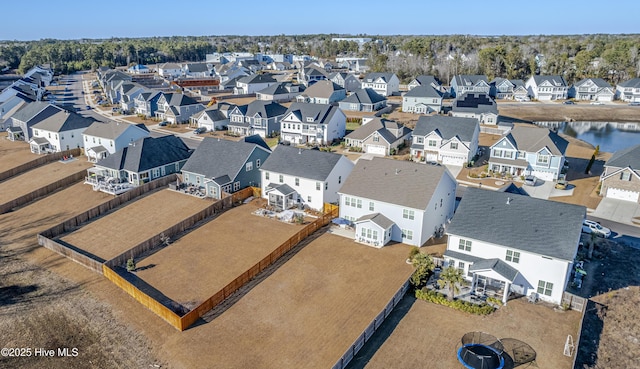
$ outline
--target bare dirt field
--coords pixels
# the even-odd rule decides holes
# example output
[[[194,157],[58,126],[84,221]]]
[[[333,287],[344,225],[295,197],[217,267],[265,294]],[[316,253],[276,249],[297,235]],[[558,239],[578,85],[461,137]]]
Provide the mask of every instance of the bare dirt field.
[[[107,215],[61,238],[64,241],[88,252],[107,260],[116,256],[175,224],[210,205],[209,201],[165,189],[152,194],[127,205],[113,213]]]
[[[17,166],[33,160],[37,158],[36,154],[31,154],[29,145],[23,141],[11,141],[7,139],[7,132],[0,132],[0,156],[2,159],[0,162],[0,172],[3,172]]]
[[[152,255],[138,261],[136,275],[167,296],[185,306],[196,306],[211,296],[268,255],[295,233],[301,230],[301,225],[290,224],[252,214],[257,208],[253,202],[227,211]]]
[[[569,333],[575,338],[578,332],[581,314],[574,311],[555,311],[550,307],[540,304],[530,304],[524,299],[513,300],[506,306],[487,316],[479,316],[465,313],[443,306],[417,300],[411,296],[406,296],[403,302],[408,304],[409,309],[371,358],[358,357],[350,368],[365,368],[369,369],[380,368],[439,368],[446,369],[462,367],[457,358],[457,350],[461,345],[461,337],[468,332],[479,331],[488,333],[498,338],[514,338],[529,344],[537,353],[536,363],[539,368],[572,369],[572,358],[563,356],[564,343]]]
[[[560,103],[528,103],[524,104],[504,103],[497,102],[500,115],[503,116],[528,121],[602,121],[615,122],[638,121],[640,114],[640,108],[631,106],[615,104],[594,106],[586,103],[579,103],[575,105],[564,105]]]
[[[57,161],[50,163],[9,179],[0,183],[0,204],[10,201],[72,174],[88,168],[93,165],[81,158],[80,159],[64,163]]]

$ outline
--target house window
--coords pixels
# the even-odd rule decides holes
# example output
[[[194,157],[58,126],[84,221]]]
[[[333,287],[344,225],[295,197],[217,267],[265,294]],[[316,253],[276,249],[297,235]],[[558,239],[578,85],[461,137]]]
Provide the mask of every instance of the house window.
[[[374,211],[374,202],[369,202],[369,211]]]
[[[196,184],[200,184],[201,182],[200,177],[198,176],[196,176]]]
[[[307,202],[311,202],[312,201],[312,197],[310,196],[307,197]]]
[[[260,168],[261,164],[261,160],[260,159],[256,159],[256,168]]]
[[[295,178],[295,186],[299,186],[299,178]]]
[[[425,143],[424,142],[424,138],[422,137],[416,137],[416,143],[421,144]]]
[[[356,207],[358,208],[362,208],[362,199],[357,199],[356,202]],[[352,204],[353,206],[353,201]]]
[[[234,182],[233,186],[233,190],[236,191],[238,191],[240,188],[240,182]]]
[[[350,206],[350,204],[351,198],[347,196],[345,196],[345,198],[344,205],[346,206]]]
[[[253,162],[247,162],[245,167],[246,169],[246,171],[251,171],[253,168]]]
[[[628,171],[623,171],[620,176],[621,181],[622,180],[629,181],[631,180],[631,173]]]
[[[316,190],[319,190],[317,191],[321,190],[321,182],[316,182]]]
[[[470,252],[471,251],[472,241],[468,240],[460,239],[459,242],[459,249],[462,250]]]
[[[88,138],[89,137],[85,136],[85,142],[88,142]],[[35,134],[37,131],[34,131]]]
[[[403,218],[405,219],[414,220],[414,211],[412,210],[407,209],[403,209]]]
[[[458,269],[463,272],[464,272],[465,264],[464,262],[460,261],[458,263]]]
[[[553,283],[544,281],[543,280],[539,280],[537,291],[538,293],[543,295],[550,296],[552,295]]]
[[[375,135],[373,138],[374,143],[375,142],[379,142],[379,136]]]
[[[503,151],[499,149],[494,149],[493,154],[494,157],[502,157],[503,153]]]
[[[401,230],[402,234],[402,238],[408,240],[412,240],[413,236],[413,234],[412,230],[403,229]]]
[[[457,142],[454,142],[450,143],[450,149],[455,150],[459,149],[458,148],[458,144]]]
[[[428,146],[431,147],[436,147],[437,145],[437,144],[436,140],[428,140]]]
[[[511,250],[507,250],[506,253],[505,260],[508,261],[515,263],[519,263],[520,256],[520,252],[513,251]]]
[[[341,182],[341,176],[339,176],[338,181],[339,185]]]
[[[269,176],[269,172],[265,172],[265,180],[269,180],[270,174]]]
[[[113,147],[113,142],[111,139],[110,143],[110,147]]]
[[[549,156],[547,155],[538,155],[537,160],[537,165],[549,166]]]
[[[284,182],[284,179],[282,174],[280,174],[279,177],[279,182],[282,183]]]
[[[325,190],[328,190],[328,182],[325,182]]]

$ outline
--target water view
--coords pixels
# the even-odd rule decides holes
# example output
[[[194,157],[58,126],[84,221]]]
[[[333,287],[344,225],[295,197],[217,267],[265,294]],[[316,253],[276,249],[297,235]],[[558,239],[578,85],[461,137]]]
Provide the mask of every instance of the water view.
[[[537,125],[546,127],[557,130],[557,132],[582,140],[594,146],[600,145],[600,151],[609,152],[613,152],[635,145],[640,144],[640,123],[634,122],[540,122],[536,122]]]

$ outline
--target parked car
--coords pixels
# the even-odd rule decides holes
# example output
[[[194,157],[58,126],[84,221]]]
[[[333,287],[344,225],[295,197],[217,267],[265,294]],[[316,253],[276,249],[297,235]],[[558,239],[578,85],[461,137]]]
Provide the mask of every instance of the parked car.
[[[201,134],[206,132],[208,130],[204,127],[200,127],[196,128],[193,132],[193,134]]]
[[[568,105],[575,105],[575,102],[571,100],[566,100],[568,101],[564,101],[563,104]]]
[[[524,182],[525,185],[534,186],[535,186],[536,182],[537,181],[535,176],[531,175],[529,175],[525,177]]]
[[[604,105],[604,103],[600,101],[594,101],[589,104],[591,105]]]
[[[515,101],[522,102],[526,102],[530,101],[530,98],[526,96],[516,96],[515,99]]]
[[[607,238],[611,235],[611,230],[608,228],[602,226],[597,222],[590,220],[585,219],[583,222],[582,228],[582,232],[587,233],[589,234],[594,233],[602,237]]]
[[[627,105],[632,106],[640,106],[640,102],[631,102]]]
[[[163,127],[167,126],[168,124],[168,122],[167,121],[163,121],[159,123],[158,126]]]
[[[564,179],[560,179],[556,182],[555,187],[557,189],[564,190],[567,188],[568,184],[568,182]]]

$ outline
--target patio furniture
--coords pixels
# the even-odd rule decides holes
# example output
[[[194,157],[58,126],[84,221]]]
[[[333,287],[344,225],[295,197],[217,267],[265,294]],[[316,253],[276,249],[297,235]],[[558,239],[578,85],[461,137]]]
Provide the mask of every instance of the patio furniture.
[[[527,299],[529,303],[536,303],[538,299],[537,295],[538,294],[534,292],[529,295]]]

